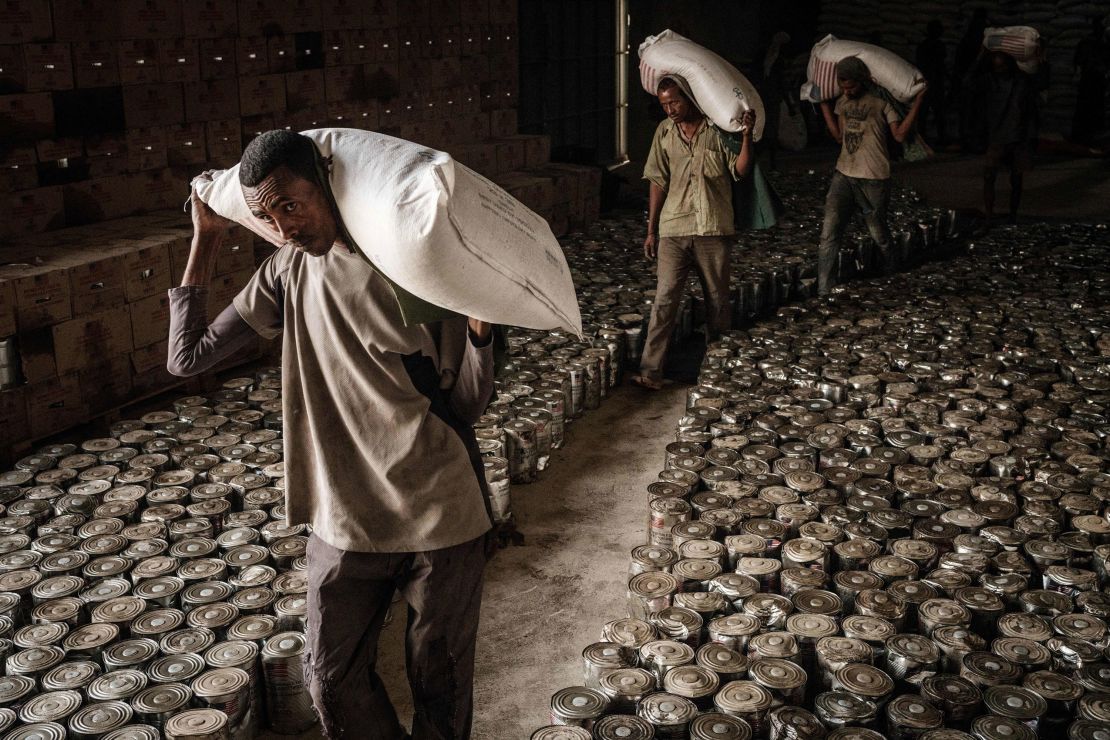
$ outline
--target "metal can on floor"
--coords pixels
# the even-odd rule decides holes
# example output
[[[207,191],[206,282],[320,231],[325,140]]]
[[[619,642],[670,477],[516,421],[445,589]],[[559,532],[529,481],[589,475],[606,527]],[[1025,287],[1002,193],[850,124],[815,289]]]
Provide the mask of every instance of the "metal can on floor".
[[[941,728],[944,720],[943,713],[921,697],[907,694],[897,697],[889,702],[885,708],[886,722],[886,734],[889,740],[908,740],[921,737],[924,733]]]
[[[641,668],[621,668],[605,674],[600,680],[598,689],[609,699],[609,711],[631,713],[635,712],[636,705],[647,695],[653,693],[657,690],[657,680],[651,672]]]
[[[714,703],[718,712],[745,721],[750,727],[755,737],[764,737],[767,731],[767,715],[773,707],[773,696],[759,685],[751,681],[732,681],[721,687],[714,699]]]
[[[510,475],[512,483],[531,483],[536,479],[538,468],[538,459],[535,422],[523,419],[514,419],[505,423],[504,427],[507,437],[509,460]]]
[[[219,710],[227,715],[229,721],[233,727],[246,717],[250,707],[251,695],[250,676],[245,672],[236,668],[207,670],[191,682],[191,687],[197,701],[207,707]]]
[[[597,721],[593,728],[593,740],[651,740],[656,737],[654,727],[646,720],[637,716],[620,714],[606,716]]]
[[[304,670],[305,639],[303,634],[296,632],[283,632],[275,635],[268,640],[262,651],[262,668],[268,714],[268,727],[281,734],[297,734],[305,731],[317,722]]]
[[[165,740],[230,740],[230,729],[227,715],[218,710],[206,708],[189,710],[176,714],[168,720],[164,728]]]
[[[698,709],[693,702],[683,697],[664,692],[646,696],[637,706],[637,715],[650,723],[655,728],[655,737],[660,740],[669,739],[677,740],[688,737],[688,729],[690,724],[698,714]]]
[[[595,722],[607,712],[609,702],[605,695],[597,690],[581,686],[564,688],[556,692],[552,697],[550,705],[550,716],[552,724],[571,726],[591,730]]]
[[[97,740],[108,733],[126,726],[130,722],[133,715],[133,711],[129,704],[119,701],[110,701],[85,705],[71,716],[67,724],[70,739],[79,740]]]
[[[633,667],[623,646],[610,642],[598,642],[587,646],[582,653],[584,669],[584,684],[587,688],[599,689],[601,679],[610,672],[623,668]]]

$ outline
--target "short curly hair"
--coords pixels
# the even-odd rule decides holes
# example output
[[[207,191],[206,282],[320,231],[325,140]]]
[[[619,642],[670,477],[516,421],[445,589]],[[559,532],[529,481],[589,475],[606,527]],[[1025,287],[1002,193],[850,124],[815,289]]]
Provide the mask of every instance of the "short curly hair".
[[[240,184],[245,187],[256,187],[275,170],[284,166],[297,176],[312,182],[317,182],[317,152],[314,142],[303,134],[281,129],[264,132],[253,139],[246,147],[240,160],[239,179]]]

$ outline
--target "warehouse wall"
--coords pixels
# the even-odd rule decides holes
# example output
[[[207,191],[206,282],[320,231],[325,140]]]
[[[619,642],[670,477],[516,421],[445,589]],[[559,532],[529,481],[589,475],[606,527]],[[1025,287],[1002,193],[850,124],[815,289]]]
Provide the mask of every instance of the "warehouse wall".
[[[831,33],[844,39],[869,40],[878,33],[880,44],[913,61],[917,44],[924,38],[926,24],[934,18],[941,20],[945,27],[944,39],[948,48],[947,62],[950,70],[957,44],[967,28],[974,9],[980,6],[986,10],[990,26],[1027,25],[1037,28],[1046,43],[1050,68],[1050,84],[1042,110],[1042,131],[1070,135],[1076,100],[1076,79],[1072,71],[1076,44],[1090,33],[1091,17],[1110,15],[1110,3],[1105,0],[1002,0],[932,0],[914,3],[896,3],[877,0],[825,0],[822,4],[819,26],[821,34]]]
[[[350,126],[387,132],[434,146],[454,146],[516,133],[516,0],[188,0],[7,0],[0,5],[0,152],[0,194],[8,217],[0,225],[0,236],[39,231],[179,205],[184,196],[182,181],[205,166],[226,166],[236,161],[244,143],[261,131],[277,127]]]

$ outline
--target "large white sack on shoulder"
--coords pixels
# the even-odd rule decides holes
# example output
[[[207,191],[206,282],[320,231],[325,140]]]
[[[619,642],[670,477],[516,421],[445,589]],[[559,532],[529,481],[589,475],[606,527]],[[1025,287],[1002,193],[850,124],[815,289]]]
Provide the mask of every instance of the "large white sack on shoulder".
[[[1037,60],[1040,38],[1039,32],[1034,28],[1027,26],[1010,26],[1006,27],[990,27],[984,30],[983,46],[990,51],[997,51],[1005,53],[1014,58],[1022,72],[1033,74],[1038,70],[1039,64]]]
[[[861,42],[840,40],[830,34],[813,46],[807,68],[807,80],[801,87],[800,96],[802,100],[816,103],[832,99],[841,94],[836,79],[835,66],[842,59],[853,56],[860,58],[868,67],[875,83],[886,89],[899,101],[906,102],[913,100],[925,87],[925,78],[919,70],[900,56],[884,48]]]
[[[302,132],[314,141],[323,157],[332,157],[330,184],[343,222],[359,250],[390,280],[424,301],[483,321],[538,329],[564,328],[578,333],[582,332],[578,301],[567,262],[546,221],[490,181],[453,160],[448,154],[381,134],[355,129],[319,129]],[[239,183],[237,166],[213,174],[211,181],[195,180],[198,196],[220,215],[235,221],[272,242],[280,242],[247,208]]]
[[[762,138],[765,117],[763,103],[755,88],[741,72],[717,54],[668,29],[655,36],[648,36],[639,48],[641,84],[646,92],[655,95],[662,80],[668,77],[680,77],[687,85],[696,105],[720,129],[731,132],[740,131],[742,114],[750,109],[756,111],[756,122],[752,137],[755,142]]]

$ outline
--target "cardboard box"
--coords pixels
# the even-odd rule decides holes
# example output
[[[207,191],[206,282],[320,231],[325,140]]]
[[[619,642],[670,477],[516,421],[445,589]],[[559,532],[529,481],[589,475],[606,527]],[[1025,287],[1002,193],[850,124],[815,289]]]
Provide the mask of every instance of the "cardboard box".
[[[325,74],[323,69],[316,69],[290,73],[285,75],[286,95],[286,102],[289,111],[297,111],[324,106],[326,102],[325,89]]]
[[[115,42],[101,41],[85,41],[73,44],[73,60],[75,83],[78,88],[106,87],[120,84],[118,46]]]
[[[25,58],[22,47],[14,45],[0,45],[0,94],[6,94],[23,93],[27,91],[28,78]]]
[[[38,0],[31,0],[39,4],[53,7],[53,28],[56,41],[87,41],[120,39],[121,4],[116,0],[53,0],[49,3]]]
[[[170,286],[170,276],[169,239],[161,238],[121,243],[123,247],[124,290],[127,302],[131,303],[152,295],[164,293]]]
[[[40,140],[36,146],[36,156],[38,161],[44,163],[53,163],[61,160],[81,158],[84,154],[83,140],[76,138],[64,138],[62,139],[48,139]]]
[[[217,38],[213,39],[203,39],[199,41],[200,76],[202,80],[223,79],[235,78],[237,74],[237,44],[235,38]]]
[[[27,414],[26,386],[0,391],[0,419],[5,420],[0,426],[0,447],[9,447],[13,444],[22,443],[31,437],[29,420]],[[5,453],[0,449],[0,454]]]
[[[147,170],[164,168],[168,166],[167,142],[165,129],[160,127],[130,129],[127,133],[128,169],[132,172],[139,172]]]
[[[497,150],[496,145],[488,142],[477,142],[479,143],[463,144],[452,147],[450,151],[455,158],[466,166],[484,176],[491,177],[497,174]]]
[[[130,403],[132,391],[132,376],[130,354],[123,354],[114,356],[96,358],[93,364],[78,373],[78,377],[82,395],[88,406],[88,413],[91,418]]]
[[[266,71],[270,73],[280,73],[291,72],[296,69],[296,46],[294,37],[290,35],[273,36],[267,40],[267,52],[268,66]]]
[[[146,84],[152,84],[161,82],[160,62],[161,57],[157,41],[150,39],[133,39],[118,41],[120,79],[123,85]]]
[[[366,75],[367,71],[363,65],[348,65],[325,68],[325,92],[327,102],[332,103],[349,102],[368,99],[371,95],[367,83]]]
[[[208,316],[214,318],[228,306],[232,304],[235,297],[247,284],[253,275],[254,269],[246,269],[214,278],[209,287],[208,300]]]
[[[85,224],[103,220],[119,218],[130,213],[129,177],[121,173],[69,184],[63,187],[64,205],[66,221],[70,224]],[[104,159],[126,162],[126,158],[105,157]]]
[[[21,370],[24,381],[28,383],[34,383],[58,376],[54,353],[52,330],[49,326],[32,331],[20,334],[18,338],[18,350]]]
[[[53,34],[50,5],[42,0],[5,0],[0,6],[0,43],[11,44],[30,43],[49,39]]]
[[[286,108],[286,99],[284,79],[283,75],[275,74],[240,78],[239,92],[240,102],[240,112],[242,116],[254,116],[266,114],[283,113]]]
[[[53,327],[53,341],[57,370],[61,375],[82,370],[94,365],[103,357],[128,353],[132,350],[130,314],[127,307],[122,306],[69,320]]]
[[[316,128],[327,127],[329,120],[328,110],[326,106],[317,106],[312,108],[299,111],[286,113],[284,117],[284,124],[295,131],[302,131]]]
[[[232,229],[218,253],[215,272],[217,276],[241,273],[245,271],[253,274],[255,267],[254,234],[241,228]]]
[[[193,82],[200,79],[200,51],[199,42],[194,39],[175,38],[159,41],[159,64],[163,82]]]
[[[185,83],[184,89],[185,99],[185,119],[187,123],[202,121],[215,121],[238,117],[240,113],[238,80],[234,78],[204,80],[197,83]]]
[[[187,184],[184,178],[176,177],[171,169],[154,169],[130,175],[130,192],[136,196],[131,211],[156,211],[175,208],[181,210],[189,194]]]
[[[323,37],[323,43],[325,66],[339,66],[352,63],[348,52],[349,44],[349,32],[344,29],[325,30]]]
[[[124,284],[124,265],[123,254],[118,245],[107,242],[97,245],[60,249],[52,255],[52,261],[65,269],[69,282],[73,317],[85,315],[123,305],[125,301]]]
[[[263,114],[263,115],[244,117],[240,120],[242,140],[244,147],[257,136],[265,132],[276,128],[275,118],[273,114]]]
[[[363,13],[363,27],[376,28],[394,28],[399,25],[398,0],[369,0],[362,3]]]
[[[168,294],[162,293],[138,301],[129,305],[133,348],[145,347],[166,340],[168,334],[170,318],[170,303]]]
[[[168,356],[168,340],[164,338],[161,342],[135,349],[130,355],[133,372],[133,382],[145,375],[160,370],[165,373]]]
[[[240,122],[237,118],[228,120],[216,120],[205,122],[205,136],[208,160],[218,166],[230,166],[239,160],[242,152]]]
[[[205,125],[202,121],[196,123],[167,127],[166,132],[167,157],[169,166],[201,165],[207,160],[205,130]]]
[[[71,318],[71,305],[69,283],[63,270],[54,265],[44,264],[35,265],[24,262],[10,262],[0,265],[0,282],[9,283],[14,301],[16,328],[20,333],[56,324]]]
[[[251,37],[241,37],[236,40],[236,63],[239,76],[255,76],[268,73],[269,69],[268,48],[267,39],[262,36],[253,36]]]
[[[3,199],[5,218],[0,220],[0,234],[15,235],[45,231],[50,228],[58,228],[65,223],[64,211],[61,186],[54,186],[21,191],[10,194]]]
[[[124,115],[128,129],[179,124],[185,120],[185,106],[182,84],[174,82],[165,84],[147,84],[124,86],[123,91]]]
[[[321,12],[322,26],[325,31],[344,30],[362,26],[363,16],[363,7],[364,3],[359,0],[321,0]]]
[[[16,297],[13,281],[0,278],[0,336],[10,336],[16,333],[17,329],[16,318]]]
[[[239,35],[244,36],[268,36],[292,31],[294,8],[288,0],[238,0]]]
[[[511,136],[517,134],[517,111],[514,109],[499,109],[489,112],[491,136],[498,137]]]
[[[523,169],[525,161],[525,148],[522,141],[515,139],[493,139],[496,146],[497,168],[499,172],[508,172]]]
[[[73,89],[74,83],[72,56],[69,44],[61,43],[37,43],[23,45],[24,59],[27,81],[27,90],[31,92]]]
[[[180,37],[184,35],[183,14],[182,8],[185,0],[119,0],[121,7],[121,22],[120,33],[125,38],[142,38],[163,39]]]
[[[74,426],[87,420],[87,407],[83,400],[77,375],[71,374],[64,376],[47,379],[27,386],[26,395],[27,413],[31,438],[38,439]]]
[[[191,38],[235,37],[238,31],[238,18],[236,4],[227,0],[191,0],[183,4],[183,27],[185,36]]]

